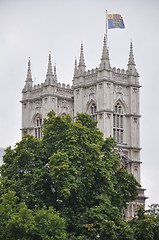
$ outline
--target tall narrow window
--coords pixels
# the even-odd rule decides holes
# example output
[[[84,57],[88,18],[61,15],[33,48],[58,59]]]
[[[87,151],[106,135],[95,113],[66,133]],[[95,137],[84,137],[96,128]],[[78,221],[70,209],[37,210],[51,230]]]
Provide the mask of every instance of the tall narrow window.
[[[42,137],[42,118],[39,116],[37,116],[35,120],[35,138],[41,139]]]
[[[118,143],[123,143],[123,131],[124,133],[123,124],[123,110],[120,104],[118,102],[115,106],[114,110],[113,119],[113,136],[117,142]]]
[[[94,103],[91,105],[90,112],[90,114],[93,119],[96,120],[97,120],[96,106]]]
[[[115,127],[116,126],[115,121],[115,115],[113,115],[113,127]]]
[[[37,128],[35,128],[35,138],[37,138]]]
[[[113,130],[113,136],[115,140],[116,138],[116,132],[114,128]]]
[[[123,115],[121,115],[120,118],[120,128],[123,128]]]

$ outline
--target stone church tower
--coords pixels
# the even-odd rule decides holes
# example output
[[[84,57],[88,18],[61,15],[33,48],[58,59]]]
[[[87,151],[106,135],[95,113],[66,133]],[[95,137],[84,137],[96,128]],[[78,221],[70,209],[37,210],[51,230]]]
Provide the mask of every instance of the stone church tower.
[[[103,133],[105,138],[110,136],[114,137],[117,143],[117,149],[120,153],[120,158],[121,162],[129,172],[133,174],[140,184],[140,123],[139,100],[139,92],[140,88],[139,79],[139,75],[135,67],[132,42],[131,41],[127,70],[112,68],[110,64],[109,55],[106,38],[104,38],[102,54],[99,67],[86,71],[86,67],[84,58],[83,43],[81,46],[79,64],[75,61],[74,73],[72,86],[61,84],[57,81],[56,65],[52,71],[51,54],[49,54],[47,74],[46,77],[45,82],[40,85],[33,86],[30,63],[30,59],[28,62],[28,66],[26,82],[22,94],[22,137],[26,134],[31,134],[37,138],[42,138],[42,133],[43,119],[46,117],[48,112],[53,109],[56,115],[62,115],[69,114],[75,119],[77,113],[85,112],[91,115],[94,119],[98,121],[98,127]],[[127,219],[133,217],[137,206],[145,203],[144,189],[140,188],[138,190],[138,198],[135,202],[129,203],[128,209],[125,214]]]

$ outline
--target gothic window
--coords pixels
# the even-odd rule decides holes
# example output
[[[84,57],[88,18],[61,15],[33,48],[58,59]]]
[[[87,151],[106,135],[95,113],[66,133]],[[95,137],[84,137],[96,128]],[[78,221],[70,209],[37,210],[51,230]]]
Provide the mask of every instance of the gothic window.
[[[61,117],[65,117],[66,115],[66,113],[64,111],[61,115]]]
[[[97,120],[97,115],[96,110],[97,112],[96,105],[93,103],[91,106],[90,110],[90,114],[93,119],[96,120]]]
[[[42,118],[38,115],[35,120],[35,138],[40,139],[42,138]]]
[[[120,118],[120,127],[123,128],[123,115],[121,115]]]
[[[120,133],[121,137],[120,135],[121,141],[122,144],[123,142],[123,131],[122,129]]]
[[[122,107],[118,102],[115,106],[114,110],[113,119],[113,136],[117,142],[118,143],[123,143],[123,135],[124,131],[123,126],[123,111]]]

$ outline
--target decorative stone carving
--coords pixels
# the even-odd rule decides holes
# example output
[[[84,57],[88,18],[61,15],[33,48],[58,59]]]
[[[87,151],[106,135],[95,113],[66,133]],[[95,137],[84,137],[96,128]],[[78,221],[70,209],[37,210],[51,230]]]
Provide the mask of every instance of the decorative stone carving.
[[[123,95],[123,88],[122,87],[118,85],[116,88],[116,94],[120,94]]]
[[[120,159],[120,163],[122,167],[127,168],[129,162],[129,158],[128,157],[120,147],[119,153]]]
[[[110,113],[107,113],[107,118],[110,119],[111,115]]]
[[[107,83],[107,87],[110,88],[110,83]]]
[[[133,88],[133,92],[136,93],[137,93],[137,88]]]

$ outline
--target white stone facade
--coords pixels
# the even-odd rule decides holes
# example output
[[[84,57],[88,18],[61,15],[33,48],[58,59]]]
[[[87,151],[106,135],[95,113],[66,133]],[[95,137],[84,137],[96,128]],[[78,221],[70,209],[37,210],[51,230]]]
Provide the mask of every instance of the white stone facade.
[[[83,49],[83,44],[81,44],[81,49],[78,67],[76,59],[72,86],[57,83],[56,66],[52,72],[51,55],[49,54],[48,68],[45,82],[40,85],[34,86],[33,85],[30,66],[30,59],[28,63],[28,69],[25,87],[22,92],[22,136],[27,133],[33,135],[37,138],[41,138],[43,121],[49,111],[53,109],[56,115],[62,115],[69,114],[75,119],[77,113],[85,112],[89,114],[98,121],[98,127],[103,133],[105,138],[111,136],[115,138],[118,144],[117,148],[120,152],[121,163],[127,168],[128,172],[132,173],[140,184],[140,126],[139,95],[140,87],[139,80],[139,75],[135,67],[132,43],[130,45],[130,50],[128,63],[126,71],[110,67],[109,54],[106,39],[104,36],[103,49],[99,67],[98,68],[86,71]],[[139,188],[139,201],[129,207],[132,208],[128,210],[128,217],[132,217],[134,213],[130,210],[138,204],[144,204],[145,200],[144,193],[144,189]]]

